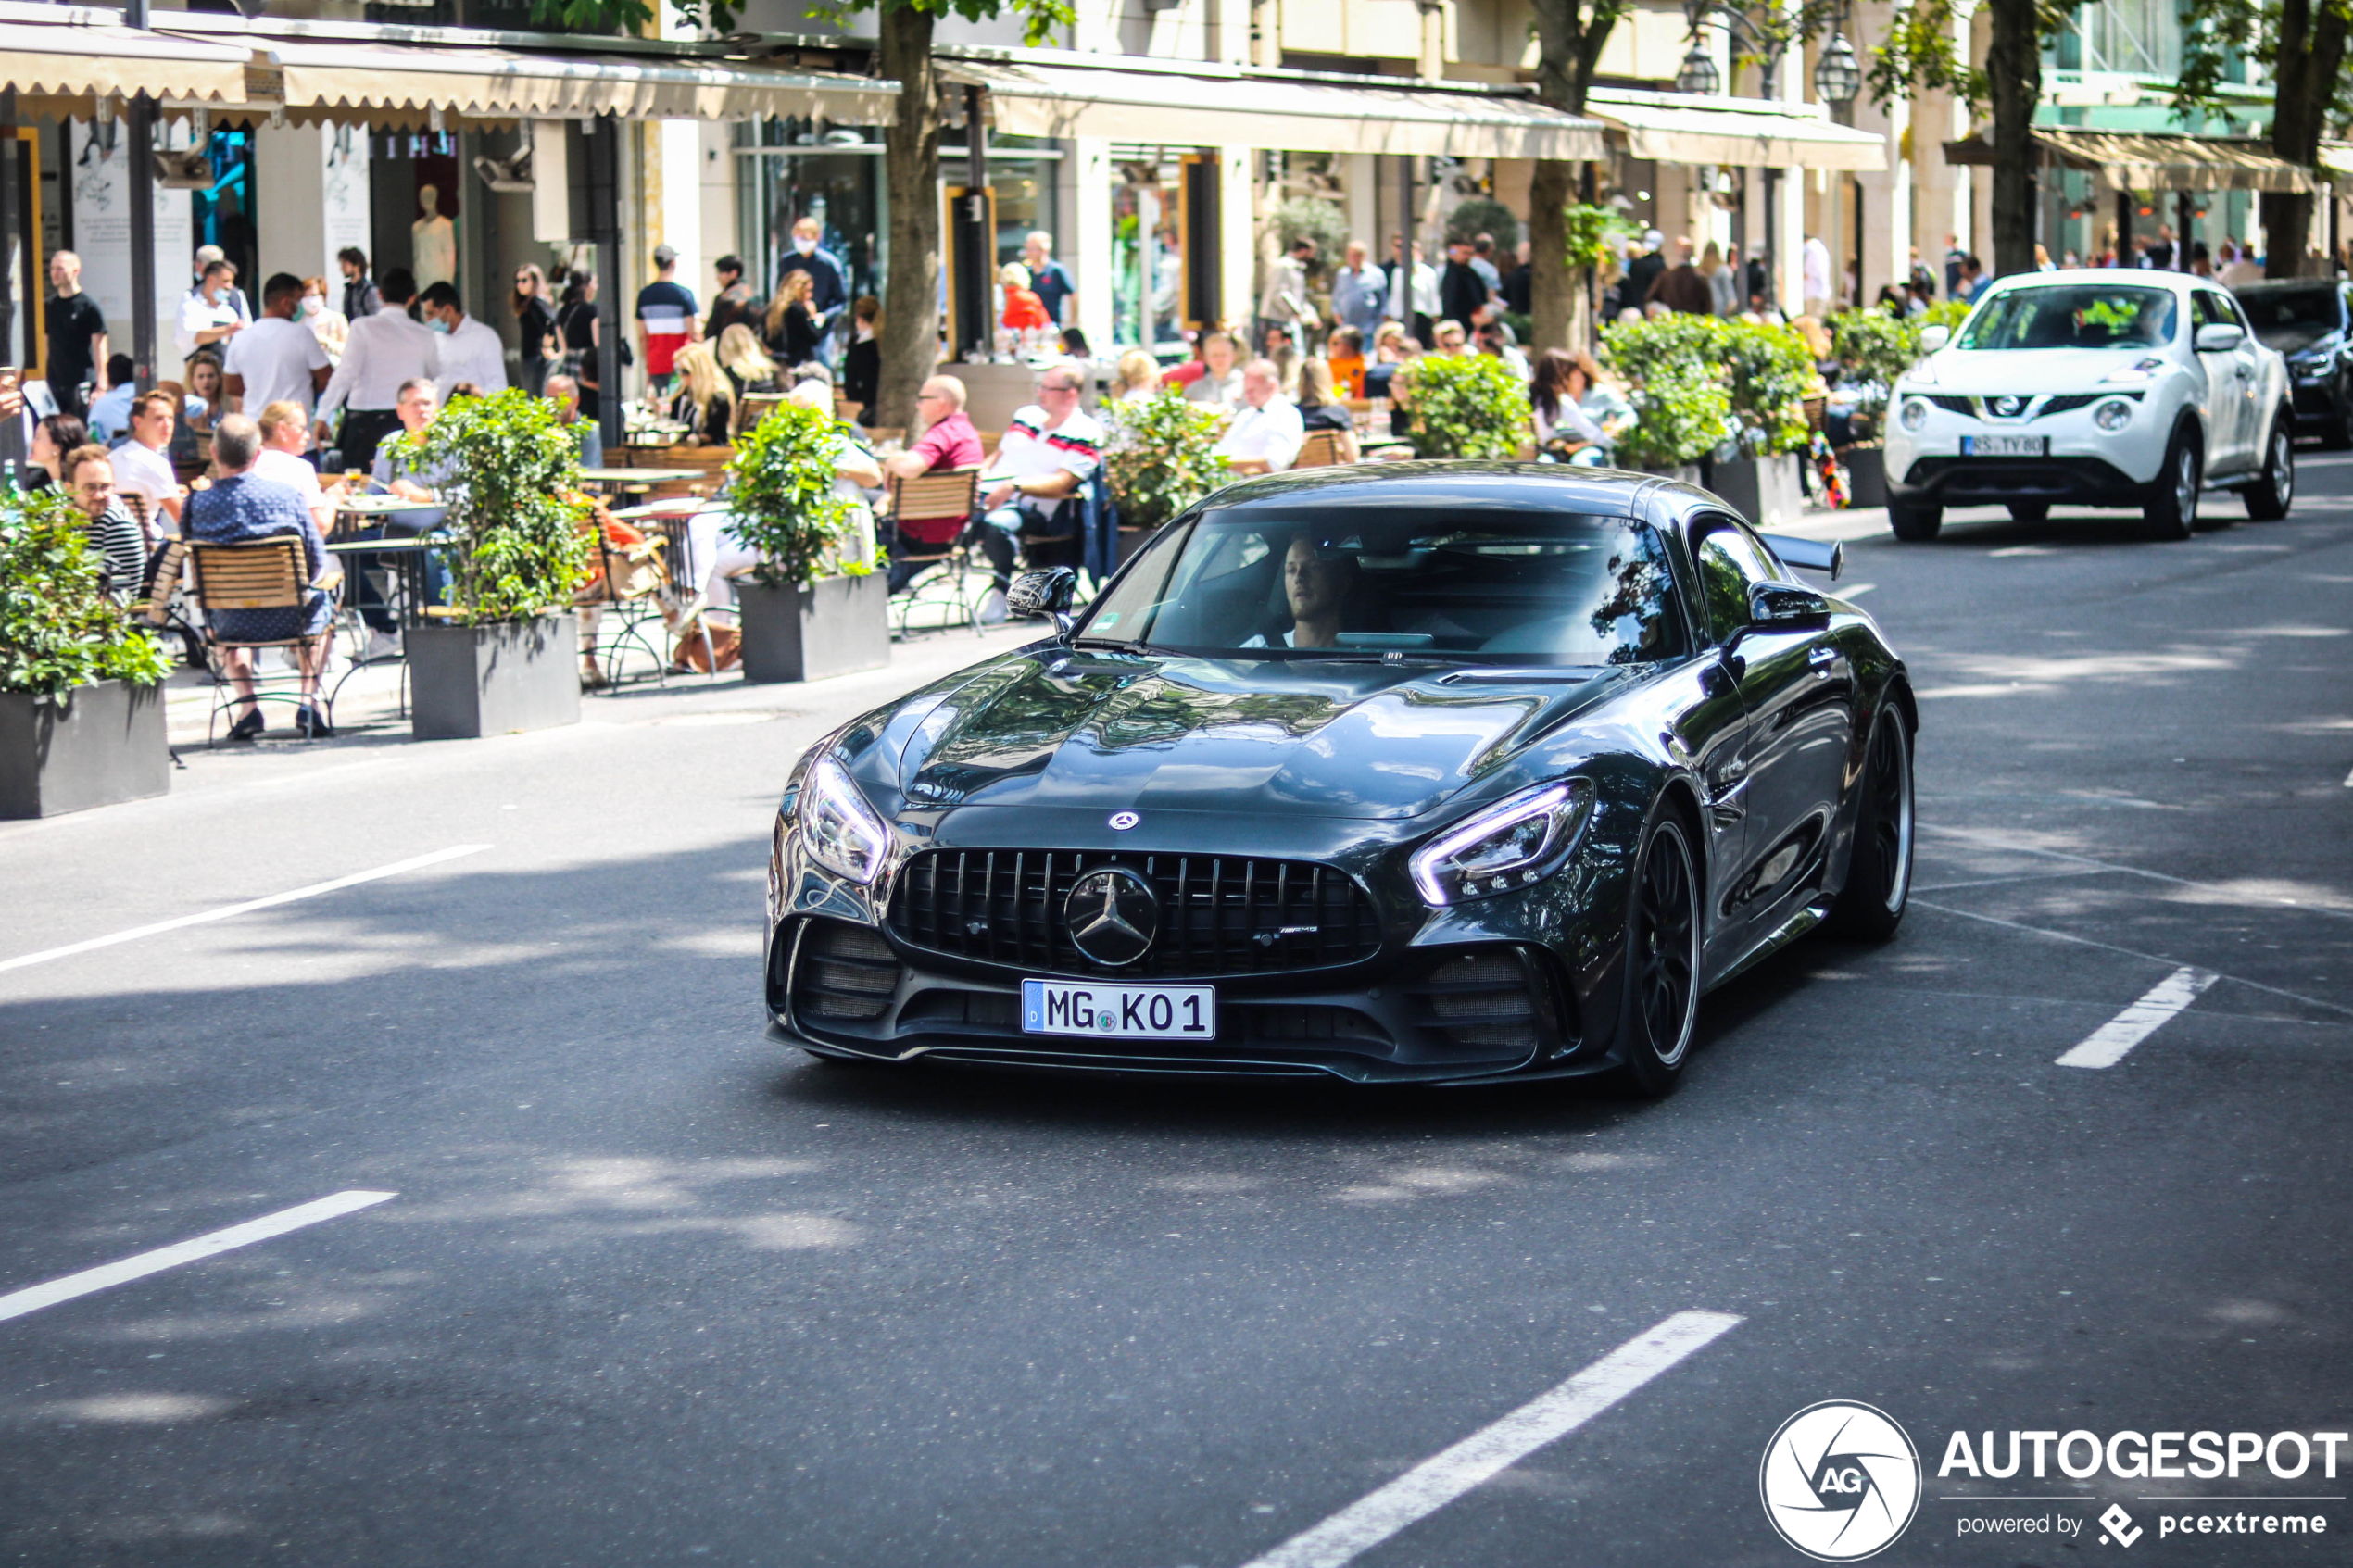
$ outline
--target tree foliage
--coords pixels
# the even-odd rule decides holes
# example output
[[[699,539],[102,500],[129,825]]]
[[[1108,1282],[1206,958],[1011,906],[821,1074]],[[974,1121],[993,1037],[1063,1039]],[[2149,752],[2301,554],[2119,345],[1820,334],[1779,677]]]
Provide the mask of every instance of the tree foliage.
[[[2234,60],[2251,60],[2273,85],[2271,145],[2275,156],[2304,168],[2317,169],[2323,138],[2353,118],[2353,87],[2344,69],[2353,30],[2353,0],[2182,0],[2183,69],[2173,94],[2177,114],[2183,119],[2225,107],[2224,85]],[[2266,191],[2259,195],[2267,277],[2290,277],[2300,273],[2314,200],[2310,192]]]
[[[1188,402],[1176,387],[1165,387],[1149,398],[1106,405],[1102,412],[1112,436],[1105,461],[1112,494],[1124,526],[1149,529],[1161,527],[1228,481],[1226,459],[1212,450],[1227,424],[1226,415],[1209,405]]]
[[[1810,435],[1802,403],[1815,381],[1815,369],[1806,342],[1793,329],[1763,322],[1673,313],[1662,318],[1605,327],[1603,336],[1609,361],[1629,378],[1638,423],[1617,441],[1619,456],[1637,465],[1667,467],[1692,462],[1730,443],[1744,457],[1772,456],[1802,449]]]
[[[1920,319],[1894,316],[1881,308],[1843,310],[1829,318],[1834,357],[1860,390],[1856,411],[1874,417],[1885,409],[1894,383],[1920,358]]]
[[[761,558],[752,575],[764,584],[776,587],[800,586],[835,573],[862,575],[873,569],[870,561],[844,559],[840,549],[850,534],[854,504],[837,494],[837,464],[847,436],[837,421],[825,411],[789,402],[774,408],[754,430],[739,438],[728,467],[734,533]]]
[[[396,449],[405,472],[434,472],[447,527],[456,536],[453,607],[466,625],[512,621],[567,608],[586,574],[592,537],[583,525],[590,508],[580,490],[578,443],[558,418],[554,403],[511,387],[490,397],[458,398],[423,430],[402,437]]]
[[[1506,458],[1516,456],[1531,436],[1530,412],[1525,385],[1508,363],[1495,355],[1424,355],[1401,367],[1394,381],[1403,381],[1412,417],[1410,438],[1418,458]]]
[[[1491,198],[1478,197],[1462,201],[1447,217],[1445,231],[1449,243],[1474,241],[1480,232],[1490,235],[1499,255],[1508,259],[1519,245],[1521,230],[1520,220],[1510,207]]]
[[[0,691],[57,696],[78,686],[111,680],[155,684],[170,673],[170,659],[153,634],[131,621],[121,606],[104,590],[104,561],[90,539],[87,521],[56,490],[31,494],[11,489],[0,492]]]

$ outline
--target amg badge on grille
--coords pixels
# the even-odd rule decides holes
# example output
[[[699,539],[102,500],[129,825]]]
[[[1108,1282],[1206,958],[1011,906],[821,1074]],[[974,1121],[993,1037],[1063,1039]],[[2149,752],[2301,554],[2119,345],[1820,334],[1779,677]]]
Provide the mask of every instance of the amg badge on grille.
[[[1158,897],[1146,880],[1135,872],[1117,866],[1097,869],[1077,878],[1067,896],[1064,911],[1071,940],[1082,956],[1108,966],[1125,966],[1143,957],[1157,934],[1161,913]]]

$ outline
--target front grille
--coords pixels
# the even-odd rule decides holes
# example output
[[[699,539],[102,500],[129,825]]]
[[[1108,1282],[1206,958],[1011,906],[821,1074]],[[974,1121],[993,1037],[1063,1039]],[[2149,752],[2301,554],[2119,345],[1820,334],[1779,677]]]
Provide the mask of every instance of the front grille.
[[[1314,863],[1225,856],[1140,855],[1122,852],[935,849],[915,855],[900,874],[888,918],[891,932],[909,947],[986,962],[1049,971],[1164,977],[1284,972],[1339,965],[1371,958],[1379,948],[1379,923],[1367,896],[1345,874]],[[1155,888],[1162,910],[1159,935],[1142,960],[1114,970],[1084,958],[1070,941],[1064,908],[1072,884],[1087,871],[1114,863],[1141,873]]]
[[[1541,1047],[1555,1047],[1556,1054],[1576,1045],[1575,1032],[1565,1028],[1553,992],[1518,951],[1492,947],[1447,960],[1409,989],[1424,1022],[1461,1047],[1533,1054]]]
[[[1977,411],[1971,399],[1968,397],[1949,395],[1929,395],[1928,401],[1948,412],[1972,418],[1976,417]]]
[[[797,1016],[841,1022],[868,1022],[881,1015],[888,1006],[902,969],[897,955],[879,933],[869,928],[830,920],[813,920],[808,924],[795,966],[792,1002]]]
[[[2097,400],[2098,395],[2058,395],[2046,399],[2037,413],[2037,417],[2045,417],[2076,410],[2088,406]]]

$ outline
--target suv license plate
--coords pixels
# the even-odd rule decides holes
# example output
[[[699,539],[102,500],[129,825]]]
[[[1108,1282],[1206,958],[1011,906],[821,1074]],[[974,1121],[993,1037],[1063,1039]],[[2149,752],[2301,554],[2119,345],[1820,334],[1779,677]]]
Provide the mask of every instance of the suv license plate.
[[[2048,437],[2044,435],[1994,434],[1960,437],[1960,448],[1962,456],[2009,457],[2042,457],[2046,455]]]
[[[1022,984],[1024,1033],[1127,1039],[1213,1040],[1216,1035],[1215,988],[1206,985],[1123,985],[1114,984],[1025,979]]]

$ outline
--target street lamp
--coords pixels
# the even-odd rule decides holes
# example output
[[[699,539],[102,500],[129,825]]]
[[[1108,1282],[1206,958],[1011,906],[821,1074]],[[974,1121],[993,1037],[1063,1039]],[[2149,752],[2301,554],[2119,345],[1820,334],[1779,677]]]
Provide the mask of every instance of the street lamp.
[[[1842,30],[1823,48],[1818,60],[1813,79],[1818,99],[1842,114],[1853,105],[1860,91],[1861,75],[1856,52]]]
[[[1721,77],[1714,58],[1704,44],[1694,38],[1690,50],[1682,62],[1675,82],[1678,91],[1690,94],[1713,95],[1721,88]]]

